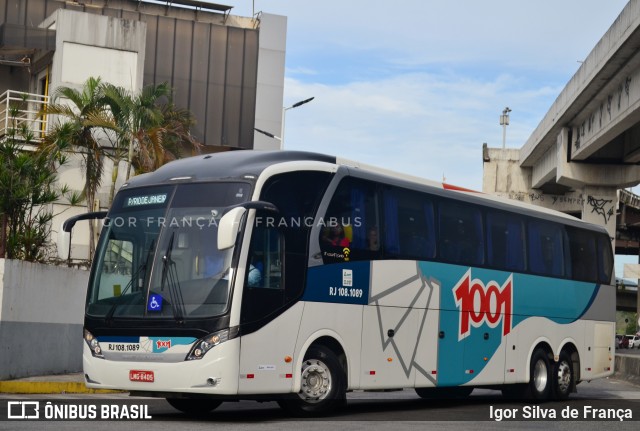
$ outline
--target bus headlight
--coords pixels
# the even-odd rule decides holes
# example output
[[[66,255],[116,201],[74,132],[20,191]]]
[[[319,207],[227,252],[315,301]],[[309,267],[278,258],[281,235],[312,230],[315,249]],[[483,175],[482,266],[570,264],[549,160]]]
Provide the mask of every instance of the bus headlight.
[[[197,341],[186,358],[186,360],[195,360],[202,359],[207,352],[214,347],[228,340],[229,338],[229,329],[224,330],[220,331],[210,334],[203,338]]]
[[[84,333],[83,337],[88,346],[91,351],[92,355],[95,357],[104,359],[104,356],[102,352],[102,349],[98,341],[90,331],[84,329]]]

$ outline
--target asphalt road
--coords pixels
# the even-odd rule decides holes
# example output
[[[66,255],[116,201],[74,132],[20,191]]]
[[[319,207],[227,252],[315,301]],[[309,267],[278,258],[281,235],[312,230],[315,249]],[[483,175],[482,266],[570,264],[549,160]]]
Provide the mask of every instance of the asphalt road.
[[[347,406],[329,417],[318,419],[296,419],[288,417],[275,403],[261,403],[249,401],[223,404],[209,415],[198,418],[190,418],[176,411],[163,400],[132,399],[124,395],[112,396],[107,401],[104,395],[52,395],[46,396],[0,394],[0,409],[6,409],[9,401],[38,401],[41,406],[50,400],[54,405],[67,404],[97,405],[98,412],[102,403],[117,405],[143,404],[152,418],[143,420],[97,421],[38,421],[24,420],[0,421],[0,430],[33,430],[52,429],[93,431],[126,429],[140,431],[189,430],[307,430],[395,430],[479,430],[500,428],[522,430],[600,430],[607,425],[591,417],[595,407],[618,413],[614,418],[616,430],[637,430],[640,418],[640,387],[627,382],[611,379],[601,379],[590,383],[584,382],[578,386],[578,392],[565,402],[551,402],[538,405],[504,400],[498,391],[476,390],[466,401],[420,400],[413,391],[374,393],[351,392]],[[519,421],[506,420],[496,421],[500,415],[505,416],[510,414]],[[574,414],[575,420],[562,420],[562,414]],[[633,415],[632,420],[618,421],[617,416]],[[556,417],[555,421],[542,420],[543,415]]]

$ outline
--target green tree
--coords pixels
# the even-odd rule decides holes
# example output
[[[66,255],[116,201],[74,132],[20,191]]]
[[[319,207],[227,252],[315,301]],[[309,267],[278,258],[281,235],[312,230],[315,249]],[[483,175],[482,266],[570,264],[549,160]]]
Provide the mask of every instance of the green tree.
[[[77,203],[78,196],[70,193],[67,187],[58,188],[56,169],[67,161],[61,154],[47,153],[40,150],[34,150],[34,136],[27,123],[9,129],[7,135],[0,145],[0,257],[30,261],[44,261],[48,257],[51,222],[54,216],[52,204],[65,194],[72,204]]]
[[[112,120],[112,116],[106,108],[103,86],[100,79],[91,77],[83,84],[82,91],[63,86],[58,88],[54,94],[53,103],[49,104],[43,112],[49,119],[53,115],[60,116],[59,121],[50,128],[44,139],[45,152],[58,154],[62,151],[70,151],[81,156],[83,163],[83,171],[85,179],[83,193],[88,211],[93,211],[96,203],[96,194],[101,184],[104,171],[104,160],[108,155],[108,148],[100,142],[99,133],[104,130],[106,123],[117,129]],[[89,247],[91,260],[95,247],[94,225],[90,223],[90,240]]]
[[[47,134],[44,142],[47,152],[69,151],[82,156],[85,178],[83,192],[89,212],[94,210],[97,191],[104,175],[105,159],[112,159],[113,167],[109,199],[109,205],[114,197],[120,162],[126,158],[128,164],[126,176],[128,180],[132,168],[138,173],[148,172],[156,169],[165,163],[180,157],[185,150],[195,154],[199,153],[201,145],[190,133],[190,128],[195,122],[191,113],[173,105],[171,87],[166,83],[144,87],[140,93],[135,95],[121,87],[101,82],[100,78],[88,78],[81,91],[67,87],[60,87],[55,91],[54,100],[41,114],[46,116],[56,115],[60,117]],[[93,224],[90,224],[90,259],[95,249]],[[70,102],[58,102],[63,98]]]
[[[153,171],[166,163],[181,157],[184,151],[188,151],[192,155],[200,153],[202,145],[190,134],[190,129],[195,123],[192,113],[187,110],[176,107],[172,99],[172,90],[167,83],[145,86],[138,95],[129,95],[126,90],[121,87],[105,84],[103,89],[110,110],[113,114],[119,135],[118,146],[122,152],[125,148],[127,152],[127,159],[130,164],[127,170],[127,180],[132,166],[136,173],[141,173]]]

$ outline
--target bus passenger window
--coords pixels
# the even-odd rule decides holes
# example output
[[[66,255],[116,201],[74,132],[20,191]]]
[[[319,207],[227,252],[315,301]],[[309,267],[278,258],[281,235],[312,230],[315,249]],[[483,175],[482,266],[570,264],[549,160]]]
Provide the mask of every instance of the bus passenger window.
[[[376,200],[375,184],[368,182],[347,177],[339,185],[330,203],[326,213],[321,220],[322,225],[319,238],[320,247],[324,263],[346,262],[356,260],[368,260],[376,257],[380,249]]]
[[[498,269],[512,271],[524,271],[526,266],[525,247],[524,220],[516,215],[499,212],[489,211],[486,216],[487,224],[487,241],[488,263],[489,265]]]
[[[571,266],[572,278],[577,280],[590,281],[595,282],[597,279],[597,271],[598,269],[596,257],[596,246],[595,235],[591,232],[577,229],[570,227],[566,227],[569,240],[569,246],[571,258]]]
[[[528,225],[528,247],[529,267],[530,271],[541,275],[558,277],[564,275],[564,255],[563,246],[564,230],[561,226],[549,223],[538,221],[531,221]]]
[[[610,284],[611,282],[613,267],[613,254],[611,240],[608,235],[604,234],[601,235],[597,235],[597,245],[598,267],[598,282],[604,284]]]
[[[385,222],[384,251],[385,259],[410,259],[423,260],[435,257],[435,235],[433,205],[423,194],[409,190],[393,187],[385,190],[383,194],[384,218]]]
[[[478,265],[484,263],[484,236],[482,226],[482,220],[480,210],[470,205],[452,202],[442,202],[439,206],[439,255],[443,260],[465,265]]]

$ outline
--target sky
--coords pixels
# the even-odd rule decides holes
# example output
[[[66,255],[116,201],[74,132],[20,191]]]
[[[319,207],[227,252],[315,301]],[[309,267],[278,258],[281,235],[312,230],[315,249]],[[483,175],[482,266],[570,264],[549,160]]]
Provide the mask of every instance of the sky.
[[[486,142],[490,147],[502,147],[503,131],[498,119],[506,106],[512,110],[506,133],[506,147],[521,148],[580,65],[622,11],[628,0],[538,0],[534,1],[478,0],[439,1],[427,0],[341,0],[306,1],[284,0],[229,0],[234,15],[249,16],[258,11],[287,16],[287,43],[284,100],[285,107],[313,96],[314,101],[286,112],[285,149],[315,151],[339,156],[438,181],[444,178],[449,183],[477,190],[482,190],[482,144]],[[616,274],[622,276],[623,259],[616,259]]]
[[[482,188],[482,145],[485,141],[491,147],[501,147],[503,131],[498,119],[506,106],[512,109],[506,135],[507,147],[520,148],[541,120],[557,96],[625,6],[627,0],[539,0],[535,1],[471,0],[446,1],[416,0],[385,1],[375,0],[322,1],[268,0],[229,0],[234,15],[251,16],[254,10],[286,16],[288,25],[284,98],[285,106],[313,96],[312,102],[287,112],[284,148],[323,152],[434,180],[445,178],[450,183],[478,190]]]

